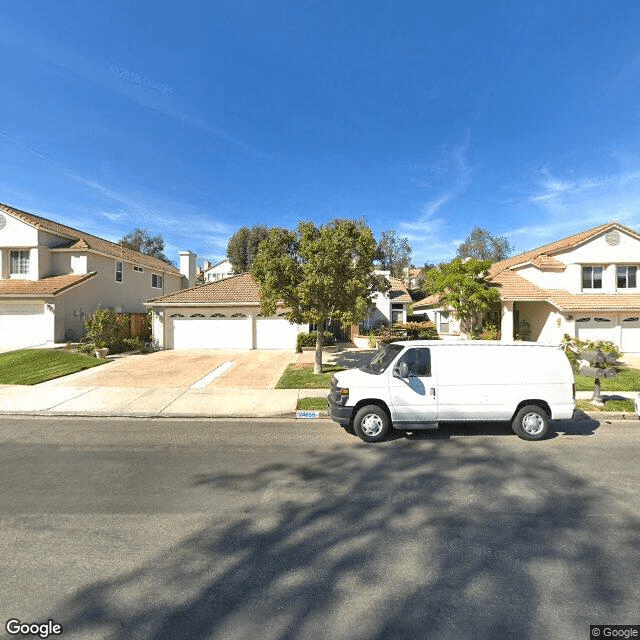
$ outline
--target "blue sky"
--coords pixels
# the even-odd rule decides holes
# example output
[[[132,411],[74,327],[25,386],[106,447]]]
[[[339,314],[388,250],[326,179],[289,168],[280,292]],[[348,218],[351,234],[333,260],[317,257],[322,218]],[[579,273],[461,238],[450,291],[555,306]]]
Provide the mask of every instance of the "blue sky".
[[[613,219],[640,230],[640,2],[439,2],[296,0],[237,0],[165,2],[32,2],[4,0],[0,6],[0,201],[116,241],[137,226],[163,235],[170,258],[183,248],[197,252],[199,260],[223,258],[229,236],[242,225],[264,224],[294,227],[300,219],[323,223],[335,217],[365,218],[377,236],[390,227],[410,240],[415,265],[448,260],[475,225],[506,236],[520,252]]]

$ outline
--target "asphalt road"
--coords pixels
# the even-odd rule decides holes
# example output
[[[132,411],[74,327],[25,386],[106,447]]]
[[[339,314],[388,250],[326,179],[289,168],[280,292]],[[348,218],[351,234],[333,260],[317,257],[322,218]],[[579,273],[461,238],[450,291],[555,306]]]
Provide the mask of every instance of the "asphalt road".
[[[0,418],[0,532],[2,565],[0,589],[1,637],[8,637],[3,626],[10,617],[28,623],[52,620],[63,627],[61,638],[158,639],[454,639],[588,639],[590,624],[640,624],[640,424],[636,422],[599,423],[592,421],[557,423],[557,436],[539,443],[521,441],[502,425],[473,425],[399,437],[378,445],[366,445],[330,421]]]

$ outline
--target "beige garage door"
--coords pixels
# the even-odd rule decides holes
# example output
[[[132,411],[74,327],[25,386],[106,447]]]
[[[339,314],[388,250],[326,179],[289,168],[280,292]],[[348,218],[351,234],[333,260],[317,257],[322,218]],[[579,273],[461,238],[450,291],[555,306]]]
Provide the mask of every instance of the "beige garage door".
[[[5,347],[38,345],[53,340],[53,335],[50,335],[50,325],[45,322],[44,307],[43,303],[29,305],[24,304],[16,305],[0,305],[0,346]]]

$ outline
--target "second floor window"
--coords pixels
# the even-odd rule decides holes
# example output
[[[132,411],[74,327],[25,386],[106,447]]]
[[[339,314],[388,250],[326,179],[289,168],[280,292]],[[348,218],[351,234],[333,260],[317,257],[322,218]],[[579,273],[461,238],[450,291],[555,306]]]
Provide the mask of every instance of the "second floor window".
[[[10,275],[29,275],[29,262],[30,250],[16,250],[10,252]]]
[[[152,287],[155,288],[162,288],[163,286],[163,276],[161,275],[156,274],[152,274]]]
[[[636,288],[636,282],[637,266],[617,266],[617,288]]]
[[[116,261],[115,266],[115,281],[118,282],[123,282],[123,262],[121,261]]]
[[[582,267],[582,289],[602,289],[602,281],[603,267]]]

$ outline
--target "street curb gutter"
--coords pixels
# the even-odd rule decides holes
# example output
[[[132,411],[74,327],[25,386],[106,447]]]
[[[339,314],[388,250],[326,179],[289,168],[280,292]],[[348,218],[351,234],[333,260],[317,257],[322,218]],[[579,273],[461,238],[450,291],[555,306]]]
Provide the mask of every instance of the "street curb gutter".
[[[86,412],[44,411],[6,411],[0,412],[0,417],[6,416],[69,417],[83,417],[147,418],[178,419],[188,418],[197,419],[228,419],[239,418],[248,419],[253,418],[258,419],[281,418],[303,420],[330,419],[327,410],[296,410],[274,414],[258,414],[244,413],[208,415],[195,413],[191,414],[187,413],[175,414],[128,412],[104,412],[90,411]],[[578,418],[576,420],[590,419],[600,421],[604,420],[639,421],[639,417],[635,414],[626,412],[583,412],[586,417]],[[316,415],[299,415],[301,414],[318,414]]]

